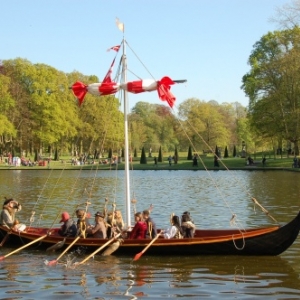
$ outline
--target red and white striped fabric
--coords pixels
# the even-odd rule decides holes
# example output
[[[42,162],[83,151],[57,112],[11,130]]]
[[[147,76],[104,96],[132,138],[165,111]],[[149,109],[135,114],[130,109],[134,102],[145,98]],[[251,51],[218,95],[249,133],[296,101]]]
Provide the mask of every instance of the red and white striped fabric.
[[[176,83],[170,78],[166,76],[161,79],[161,80],[157,81],[152,79],[141,80],[137,81],[128,82],[120,85],[120,88],[127,90],[127,91],[135,94],[145,92],[150,92],[156,90],[158,91],[159,98],[164,101],[167,101],[170,107],[172,108],[176,99],[172,93],[170,91],[170,85],[172,85]]]
[[[157,90],[157,81],[152,79],[144,79],[146,80],[133,81],[122,84],[121,85],[120,87],[123,89],[135,94],[147,91],[152,91]]]
[[[118,83],[110,81],[104,81],[101,83],[95,83],[86,85],[79,81],[74,83],[71,87],[75,96],[77,97],[79,102],[79,106],[81,105],[87,92],[97,96],[114,94],[119,91],[120,88],[126,90],[131,93],[135,94],[145,92],[150,92],[156,90],[158,91],[159,98],[164,101],[167,101],[170,107],[172,108],[176,99],[170,91],[170,85],[176,84],[173,80],[168,77],[164,77],[158,81],[151,79],[142,80],[129,82],[119,85]]]
[[[84,98],[87,92],[88,92],[96,96],[107,95],[114,94],[119,90],[119,86],[117,83],[113,82],[94,83],[92,84],[86,85],[83,83],[79,81],[78,81],[73,84],[71,88],[74,94],[77,98],[80,106],[84,100]]]

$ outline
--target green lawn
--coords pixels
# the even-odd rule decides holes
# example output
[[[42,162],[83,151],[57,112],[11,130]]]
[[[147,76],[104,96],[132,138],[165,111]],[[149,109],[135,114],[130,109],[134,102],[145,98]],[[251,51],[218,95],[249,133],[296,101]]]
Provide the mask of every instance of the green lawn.
[[[292,169],[293,156],[281,158],[280,156],[276,157],[268,158],[264,167],[262,161],[262,157],[257,155],[254,158],[255,165],[251,166],[247,166],[245,158],[224,158],[219,161],[220,168],[214,167],[213,155],[203,156],[198,160],[198,167],[192,167],[192,161],[187,160],[187,153],[179,153],[179,159],[176,165],[173,161],[170,167],[166,157],[164,157],[163,162],[158,162],[157,166],[154,165],[153,157],[159,155],[153,154],[152,157],[147,157],[147,164],[140,164],[140,158],[138,157],[133,159],[130,169],[139,170],[190,170],[217,169],[248,169],[277,168]],[[124,162],[119,163],[117,166],[111,166],[107,164],[93,164],[89,163],[84,165],[75,166],[71,165],[71,156],[62,156],[59,161],[51,161],[49,167],[48,165],[44,166],[24,167],[25,166],[18,167],[10,166],[3,162],[0,165],[0,169],[49,169],[47,168],[56,169],[97,169],[106,170],[119,168],[117,169],[124,170]],[[202,165],[201,159],[203,163]]]

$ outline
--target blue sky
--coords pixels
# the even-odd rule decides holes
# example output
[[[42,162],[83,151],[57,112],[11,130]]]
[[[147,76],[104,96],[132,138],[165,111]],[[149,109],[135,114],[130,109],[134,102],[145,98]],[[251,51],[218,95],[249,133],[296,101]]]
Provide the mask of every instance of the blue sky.
[[[207,101],[214,100],[220,103],[227,102],[238,102],[245,106],[249,105],[248,100],[240,88],[242,76],[250,70],[247,61],[255,43],[267,32],[278,29],[278,24],[270,22],[270,18],[276,16],[276,8],[291,2],[284,0],[149,0],[50,0],[2,0],[0,24],[1,36],[0,59],[13,59],[19,57],[27,59],[33,63],[43,63],[65,72],[78,71],[86,75],[96,75],[102,81],[113,59],[115,51],[107,52],[107,49],[120,43],[123,36],[114,23],[117,16],[125,25],[125,39],[145,66],[145,68],[128,48],[128,69],[144,79],[153,77],[159,79],[166,75],[174,79],[188,79],[187,83],[174,86],[171,90],[177,99],[176,106],[189,98],[196,98]],[[139,101],[161,104],[156,92],[130,96],[130,108]]]

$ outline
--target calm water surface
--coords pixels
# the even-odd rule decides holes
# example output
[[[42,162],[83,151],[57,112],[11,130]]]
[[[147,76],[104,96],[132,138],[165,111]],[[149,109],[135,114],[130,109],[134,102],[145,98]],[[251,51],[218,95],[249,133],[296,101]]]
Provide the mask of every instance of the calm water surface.
[[[82,260],[86,255],[81,252],[71,252],[63,257],[60,264],[55,267],[45,266],[45,261],[57,258],[59,253],[50,254],[37,248],[26,249],[7,258],[0,263],[0,299],[159,299],[163,298],[228,299],[300,299],[300,242],[299,237],[293,246],[279,257],[244,257],[222,256],[176,257],[152,257],[145,254],[136,262],[132,262],[132,257],[103,257],[98,255],[80,267],[74,268],[73,263]],[[285,223],[295,216],[299,210],[300,174],[291,172],[275,171],[218,171],[207,173],[203,171],[132,171],[131,187],[137,200],[136,208],[139,212],[153,203],[154,207],[152,215],[158,226],[164,228],[168,226],[170,213],[180,214],[186,210],[190,211],[198,228],[229,228],[232,214],[237,214],[237,224],[241,227],[252,227],[274,224],[258,208],[254,209],[251,197],[255,197],[272,215],[280,223]],[[26,171],[0,170],[0,186],[1,196],[14,197],[23,204],[23,209],[19,214],[19,219],[26,222],[32,210],[36,212],[36,223],[56,226],[61,210],[73,211],[77,204],[88,200],[92,203],[89,210],[93,213],[104,208],[105,198],[109,199],[109,208],[113,200],[124,213],[124,195],[123,173],[111,171],[68,171],[34,170]],[[0,256],[12,252],[12,248],[1,247]]]

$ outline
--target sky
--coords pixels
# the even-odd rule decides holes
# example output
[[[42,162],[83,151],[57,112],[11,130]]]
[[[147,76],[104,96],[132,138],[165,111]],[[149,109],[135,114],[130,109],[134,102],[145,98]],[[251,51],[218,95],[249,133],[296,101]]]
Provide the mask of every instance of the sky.
[[[87,0],[0,0],[1,13],[0,22],[1,33],[0,48],[0,60],[20,58],[26,59],[33,63],[43,63],[66,73],[77,71],[85,75],[96,75],[100,81],[104,78],[116,53],[107,49],[121,43],[124,34],[116,27],[116,17],[125,25],[124,37],[127,43],[127,61],[129,74],[134,74],[143,79],[154,78],[158,80],[165,76],[175,79],[186,79],[187,83],[174,85],[171,90],[176,97],[175,108],[184,101],[190,98],[195,98],[205,101],[215,100],[220,104],[238,102],[244,106],[248,106],[248,99],[241,88],[242,78],[250,69],[247,62],[254,45],[264,35],[279,28],[278,24],[269,20],[277,14],[276,9],[292,1],[282,0]],[[139,100],[155,104],[163,104],[155,91],[130,96],[129,103],[131,109]],[[137,77],[127,78],[136,81]]]

